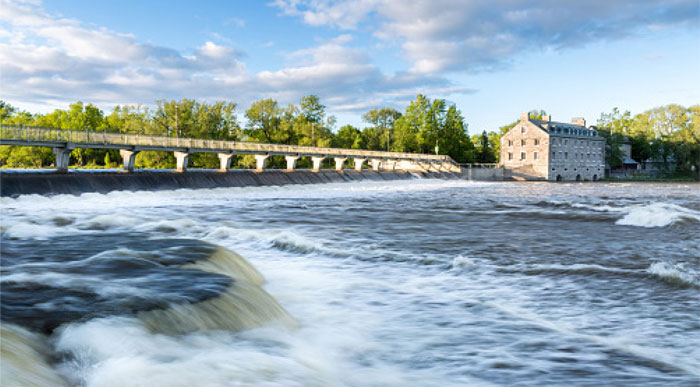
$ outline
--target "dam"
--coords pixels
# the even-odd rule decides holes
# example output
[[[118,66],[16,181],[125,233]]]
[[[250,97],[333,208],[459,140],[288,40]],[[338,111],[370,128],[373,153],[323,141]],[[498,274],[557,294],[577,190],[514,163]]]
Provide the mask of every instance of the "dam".
[[[162,190],[259,186],[279,186],[293,184],[313,184],[363,181],[402,180],[420,178],[483,180],[504,180],[504,171],[495,164],[459,164],[447,155],[439,155],[271,144],[102,132],[79,131],[2,125],[0,129],[0,145],[50,147],[56,156],[55,166],[58,173],[0,173],[0,196],[13,197],[24,194],[52,195],[57,194],[106,193],[112,191]],[[122,172],[68,173],[70,153],[77,148],[118,149],[122,159]],[[178,163],[175,171],[135,171],[135,156],[142,151],[172,151]],[[189,156],[194,153],[216,153],[220,161],[219,170],[188,170]],[[231,169],[232,158],[237,154],[254,155],[256,162],[255,170]],[[274,155],[286,157],[286,170],[268,169],[267,160]],[[303,157],[311,158],[312,169],[297,169],[297,161]],[[322,161],[333,158],[335,169],[322,169]]]

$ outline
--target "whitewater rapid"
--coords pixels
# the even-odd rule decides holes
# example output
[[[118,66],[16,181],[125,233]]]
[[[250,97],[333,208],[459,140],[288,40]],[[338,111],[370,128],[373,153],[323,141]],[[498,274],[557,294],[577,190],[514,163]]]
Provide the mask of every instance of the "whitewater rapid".
[[[103,309],[82,308],[49,331],[22,328],[22,317],[3,322],[3,339],[22,349],[20,365],[3,365],[3,381],[29,374],[52,385],[119,386],[231,386],[564,385],[574,384],[697,385],[700,377],[700,341],[698,229],[700,216],[697,185],[533,184],[413,180],[293,186],[139,192],[2,198],[3,300],[12,288],[39,284],[50,288],[51,299],[29,303],[33,316],[46,316],[62,308],[81,308],[72,298],[87,294],[104,301]]]

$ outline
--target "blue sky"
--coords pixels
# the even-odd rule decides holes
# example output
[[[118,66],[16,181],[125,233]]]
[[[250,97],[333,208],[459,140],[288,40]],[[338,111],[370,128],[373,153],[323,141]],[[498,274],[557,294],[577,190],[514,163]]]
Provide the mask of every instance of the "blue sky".
[[[401,110],[419,93],[451,101],[462,111],[471,134],[494,129],[518,118],[521,111],[544,109],[556,120],[567,121],[574,116],[584,116],[590,124],[614,106],[635,113],[672,102],[687,106],[700,103],[700,4],[697,0],[635,1],[607,0],[437,0],[427,1],[371,0],[331,1],[327,0],[223,1],[174,1],[0,0],[0,98],[28,111],[47,112],[78,100],[94,103],[108,112],[117,104],[151,104],[160,99],[234,100],[242,113],[255,99],[274,98],[283,104],[296,103],[302,95],[317,94],[340,124],[363,125],[360,114],[374,107],[391,106]]]

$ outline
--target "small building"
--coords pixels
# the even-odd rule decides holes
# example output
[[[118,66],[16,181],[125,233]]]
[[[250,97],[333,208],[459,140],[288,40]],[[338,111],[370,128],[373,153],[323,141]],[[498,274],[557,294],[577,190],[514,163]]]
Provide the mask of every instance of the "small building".
[[[639,170],[640,170],[640,164],[631,157],[631,143],[627,137],[625,137],[622,143],[619,147],[622,155],[622,161],[621,165],[617,168],[612,169],[607,163],[606,165],[606,169],[610,169],[609,174],[611,176],[616,175],[620,175],[618,177],[626,176],[630,174],[633,174]]]
[[[595,127],[587,127],[584,118],[574,118],[571,123],[565,123],[551,121],[551,116],[545,116],[540,120],[532,119],[529,113],[522,113],[520,121],[501,138],[501,159],[500,163],[512,178],[522,180],[574,181],[591,180],[596,180],[604,176],[605,170],[605,139],[599,136]]]

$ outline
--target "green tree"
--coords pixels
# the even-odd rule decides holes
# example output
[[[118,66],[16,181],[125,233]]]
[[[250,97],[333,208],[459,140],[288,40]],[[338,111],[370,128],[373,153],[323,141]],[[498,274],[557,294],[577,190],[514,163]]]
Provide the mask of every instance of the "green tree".
[[[280,113],[277,101],[270,99],[264,99],[253,103],[250,108],[246,111],[245,115],[248,121],[247,128],[243,131],[249,141],[268,143],[274,143],[280,136]]]
[[[105,117],[105,124],[109,129],[109,131],[124,133],[139,134],[144,134],[151,133],[151,113],[149,109],[140,105],[125,105],[121,106],[115,106],[111,114]]]
[[[448,106],[445,100],[440,99],[432,100],[420,94],[407,107],[404,114],[395,121],[394,128],[394,141],[392,147],[393,151],[432,153],[439,144],[439,153],[448,155],[459,162],[468,162],[473,160],[473,145],[468,135],[466,125],[460,111],[453,105]]]
[[[394,109],[389,107],[382,108],[376,108],[369,111],[362,116],[363,120],[373,125],[375,129],[384,134],[382,137],[382,148],[390,152],[391,146],[390,148],[392,134],[394,125],[397,119],[401,117],[401,113]]]
[[[361,133],[358,129],[351,125],[345,125],[341,127],[335,136],[333,146],[339,148],[344,148],[348,149],[352,148],[355,143],[357,139],[361,134]]]
[[[496,163],[496,158],[491,148],[489,137],[486,131],[483,131],[480,137],[477,156],[477,162],[482,163]]]

